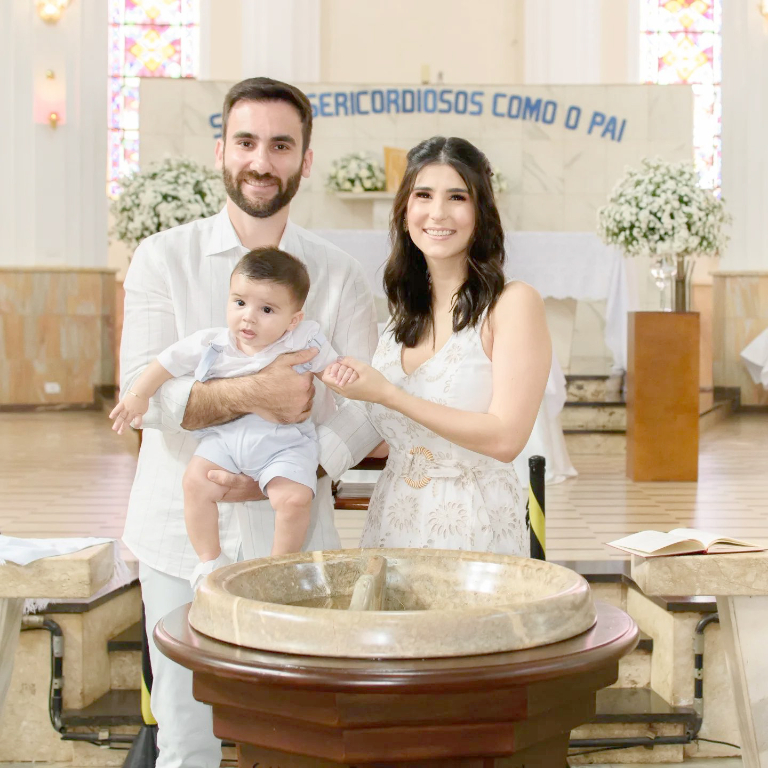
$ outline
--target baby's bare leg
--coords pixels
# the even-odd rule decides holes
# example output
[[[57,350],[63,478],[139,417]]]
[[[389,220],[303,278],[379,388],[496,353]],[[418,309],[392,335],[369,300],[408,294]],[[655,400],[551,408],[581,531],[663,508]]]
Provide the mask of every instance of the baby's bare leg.
[[[208,480],[207,473],[211,470],[222,470],[220,466],[199,456],[193,456],[188,465],[183,478],[184,504],[185,521],[188,535],[195,551],[202,562],[206,562],[219,556],[221,551],[219,536],[217,502],[223,498],[226,488]]]
[[[313,492],[309,487],[283,477],[275,477],[267,484],[266,493],[275,512],[275,533],[271,555],[280,555],[300,551],[305,539],[309,524]]]

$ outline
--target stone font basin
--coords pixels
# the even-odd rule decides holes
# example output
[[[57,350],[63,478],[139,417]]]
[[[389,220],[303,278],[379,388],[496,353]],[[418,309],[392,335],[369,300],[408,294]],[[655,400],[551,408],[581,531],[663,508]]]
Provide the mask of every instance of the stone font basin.
[[[221,568],[206,578],[196,595],[189,614],[190,625],[201,633],[231,644],[281,653],[354,658],[426,658],[464,656],[523,649],[554,643],[577,635],[594,626],[596,614],[589,586],[581,576],[563,567],[521,557],[459,551],[416,549],[366,549],[303,553],[248,561]]]

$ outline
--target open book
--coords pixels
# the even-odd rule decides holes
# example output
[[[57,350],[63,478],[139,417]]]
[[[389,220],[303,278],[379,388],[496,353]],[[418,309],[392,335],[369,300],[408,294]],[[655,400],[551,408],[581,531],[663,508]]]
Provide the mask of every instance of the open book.
[[[759,551],[765,550],[766,548],[735,539],[694,529],[681,528],[672,530],[668,533],[648,530],[633,534],[609,543],[612,547],[647,558],[654,557],[691,554],[716,554]]]

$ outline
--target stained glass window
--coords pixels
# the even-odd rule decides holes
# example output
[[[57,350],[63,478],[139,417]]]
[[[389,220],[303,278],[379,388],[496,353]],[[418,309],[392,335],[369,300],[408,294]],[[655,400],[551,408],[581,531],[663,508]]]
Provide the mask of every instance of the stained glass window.
[[[139,169],[139,81],[145,77],[196,77],[198,68],[199,0],[109,0],[109,116],[107,193],[114,197],[117,193],[117,180]]]
[[[702,187],[714,189],[719,195],[721,183],[721,126],[722,0],[644,0],[641,4],[641,79],[645,82],[663,84],[690,83],[694,94],[694,145],[695,161]]]

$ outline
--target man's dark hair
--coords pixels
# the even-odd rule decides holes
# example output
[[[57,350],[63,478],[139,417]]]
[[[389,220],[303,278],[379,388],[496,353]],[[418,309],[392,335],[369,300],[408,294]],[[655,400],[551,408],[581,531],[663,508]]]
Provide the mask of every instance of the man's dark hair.
[[[271,247],[263,247],[255,249],[244,255],[234,268],[232,275],[240,274],[250,280],[263,280],[286,286],[294,296],[299,307],[303,306],[310,288],[310,279],[305,265],[297,258],[277,248]]]
[[[283,101],[290,104],[298,111],[302,126],[303,152],[309,147],[312,129],[312,107],[306,96],[301,90],[290,84],[264,77],[257,77],[244,80],[234,85],[225,96],[222,113],[222,139],[226,143],[227,126],[229,113],[238,101]]]

